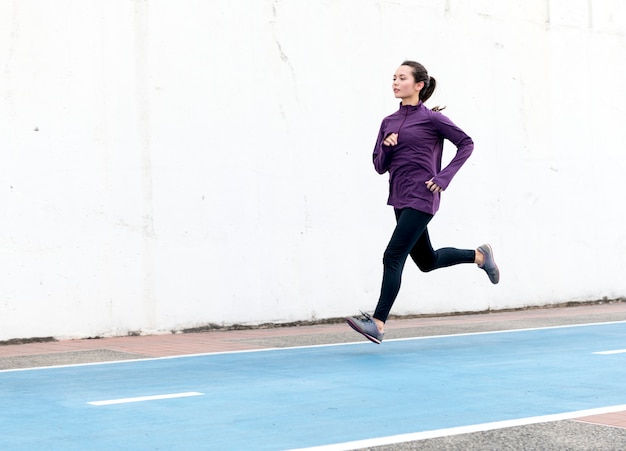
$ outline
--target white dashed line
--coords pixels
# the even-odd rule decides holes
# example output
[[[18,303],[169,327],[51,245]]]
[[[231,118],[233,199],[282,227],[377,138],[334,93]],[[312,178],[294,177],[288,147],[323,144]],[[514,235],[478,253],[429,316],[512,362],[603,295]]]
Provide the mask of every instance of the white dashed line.
[[[198,396],[203,395],[203,393],[195,392],[186,392],[182,393],[166,394],[158,395],[137,397],[116,399],[108,400],[96,401],[88,402],[88,404],[96,406],[101,406],[118,404],[138,402],[157,400]]]

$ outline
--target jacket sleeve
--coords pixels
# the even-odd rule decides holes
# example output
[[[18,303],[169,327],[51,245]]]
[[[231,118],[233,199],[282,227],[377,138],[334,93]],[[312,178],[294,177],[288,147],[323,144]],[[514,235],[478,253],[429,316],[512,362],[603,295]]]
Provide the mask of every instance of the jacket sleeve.
[[[393,147],[384,145],[383,142],[385,137],[384,134],[384,120],[380,128],[375,147],[373,153],[373,162],[375,169],[379,174],[383,174],[388,171],[393,151]]]
[[[467,160],[473,152],[474,146],[473,140],[462,130],[457,126],[446,116],[440,113],[433,113],[431,119],[434,125],[444,139],[447,139],[455,145],[457,149],[456,154],[446,167],[441,170],[433,179],[435,183],[445,190],[448,186],[455,175],[462,166]]]

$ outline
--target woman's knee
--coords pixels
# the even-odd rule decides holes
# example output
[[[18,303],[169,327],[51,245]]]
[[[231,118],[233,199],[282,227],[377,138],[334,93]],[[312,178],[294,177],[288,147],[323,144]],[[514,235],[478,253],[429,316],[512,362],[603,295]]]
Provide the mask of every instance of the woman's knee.
[[[437,256],[436,253],[426,255],[422,253],[419,255],[412,256],[412,258],[415,263],[420,271],[425,272],[429,272],[436,269]]]
[[[383,260],[383,265],[387,268],[397,268],[402,266],[407,257],[406,252],[402,252],[402,251],[391,248],[387,248],[384,252],[382,262]]]
[[[421,272],[430,272],[435,269],[435,265],[427,264],[429,265],[419,264],[417,266]]]

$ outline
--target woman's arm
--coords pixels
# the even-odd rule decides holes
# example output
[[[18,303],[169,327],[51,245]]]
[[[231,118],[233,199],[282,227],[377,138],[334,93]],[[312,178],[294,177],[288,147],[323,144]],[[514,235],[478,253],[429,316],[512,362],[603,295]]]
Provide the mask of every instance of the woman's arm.
[[[435,113],[431,116],[431,120],[436,128],[443,137],[453,143],[457,148],[456,154],[446,167],[441,170],[431,181],[445,191],[452,179],[458,171],[467,160],[473,152],[474,146],[473,140],[462,130],[457,126],[446,116],[440,113]]]
[[[397,134],[390,134],[385,136],[384,120],[381,125],[375,147],[373,153],[373,161],[375,169],[379,174],[383,174],[388,171],[392,156],[393,148],[397,143]]]

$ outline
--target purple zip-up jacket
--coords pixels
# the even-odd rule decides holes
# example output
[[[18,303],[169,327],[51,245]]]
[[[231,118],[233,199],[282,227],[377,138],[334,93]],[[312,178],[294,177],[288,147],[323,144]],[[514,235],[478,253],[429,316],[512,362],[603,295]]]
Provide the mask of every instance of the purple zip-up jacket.
[[[417,106],[401,105],[398,111],[383,119],[373,154],[373,161],[376,171],[381,174],[389,171],[389,193],[388,204],[398,209],[411,208],[434,215],[438,210],[440,202],[440,194],[430,192],[424,183],[431,179],[443,189],[447,188],[451,180],[472,153],[474,145],[472,139],[443,114],[431,111],[420,102]],[[457,147],[456,155],[445,168],[441,169],[444,138],[450,141]],[[398,133],[398,144],[394,146],[387,146],[382,143],[390,133]]]

